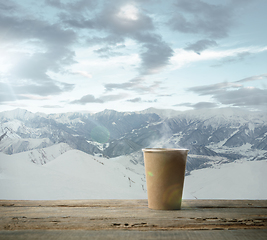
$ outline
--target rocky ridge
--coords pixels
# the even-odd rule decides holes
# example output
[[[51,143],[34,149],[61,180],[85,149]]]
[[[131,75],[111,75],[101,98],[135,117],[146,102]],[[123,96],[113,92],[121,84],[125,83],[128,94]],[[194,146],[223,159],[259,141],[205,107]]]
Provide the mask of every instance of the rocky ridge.
[[[262,112],[248,112],[230,108],[205,111],[198,111],[176,112],[172,110],[149,109],[138,112],[119,112],[112,110],[107,110],[95,114],[81,113],[52,114],[48,115],[37,113],[33,113],[20,109],[0,113],[0,151],[7,154],[11,154],[36,149],[40,149],[64,142],[71,148],[80,150],[90,154],[112,158],[128,154],[133,162],[143,163],[141,148],[149,147],[165,147],[186,148],[190,149],[187,166],[187,172],[197,169],[234,161],[239,159],[254,160],[263,160],[267,158],[267,114]]]

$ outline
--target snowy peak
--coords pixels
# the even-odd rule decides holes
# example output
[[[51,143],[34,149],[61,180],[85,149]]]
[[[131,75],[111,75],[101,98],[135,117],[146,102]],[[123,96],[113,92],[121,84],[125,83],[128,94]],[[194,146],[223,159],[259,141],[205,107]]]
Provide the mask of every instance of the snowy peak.
[[[16,133],[16,129],[17,129],[16,127],[11,125],[12,126],[8,126],[11,124],[0,124],[0,143],[4,138],[7,139],[20,139],[21,137],[17,134]]]
[[[267,117],[266,113],[260,112],[250,112],[232,108],[178,112],[171,110],[163,110],[151,108],[140,112],[119,112],[112,110],[105,110],[96,114],[86,113],[65,113],[45,115],[29,113],[24,110],[16,110],[9,112],[0,113],[1,125],[0,131],[2,138],[0,145],[1,151],[11,154],[20,151],[24,151],[51,146],[52,144],[65,143],[71,147],[93,155],[104,156],[111,158],[130,154],[137,152],[146,147],[172,147],[176,148],[181,147],[190,149],[190,155],[194,164],[190,165],[196,168],[201,166],[205,167],[208,163],[199,159],[205,156],[207,160],[214,156],[220,157],[222,161],[233,161],[240,158],[255,159],[263,159],[267,146],[267,125],[266,121]],[[14,133],[13,142],[8,142],[5,133],[5,126],[9,129],[11,139],[11,132]],[[23,116],[27,117],[24,119],[17,119]],[[246,154],[242,149],[246,149]],[[12,119],[10,116],[17,117]]]
[[[37,116],[33,113],[23,109],[18,108],[16,109],[11,111],[1,112],[0,115],[0,120],[3,121],[4,119],[9,120],[15,119],[22,120],[29,120]]]
[[[109,109],[96,114],[82,113],[53,114],[47,115],[38,113],[34,114],[19,109],[13,111],[0,113],[0,198],[13,199],[59,199],[110,198],[146,198],[142,148],[149,147],[160,147],[189,148],[189,153],[186,168],[186,174],[191,183],[200,182],[206,186],[205,188],[189,186],[190,197],[197,198],[213,197],[206,192],[224,184],[225,174],[229,172],[226,165],[242,167],[239,163],[246,165],[256,166],[255,171],[262,169],[265,175],[267,152],[267,130],[266,113],[237,111],[237,109],[224,109],[178,112],[167,110],[150,109],[140,112],[117,112]],[[229,178],[233,181],[237,181],[234,175],[239,170],[234,170]],[[220,174],[215,170],[209,173],[209,169],[224,169]],[[224,197],[218,191],[214,197]],[[205,174],[196,175],[196,170]],[[254,177],[259,176],[258,172],[254,172]],[[209,182],[218,184],[211,186]],[[226,187],[232,184],[228,182]],[[233,192],[238,191],[233,188]],[[194,179],[195,175],[198,180]],[[211,177],[207,177],[210,173]]]
[[[18,139],[6,139],[4,138],[0,143],[0,151],[7,154],[11,154],[23,152],[30,150],[44,148],[53,145],[53,144],[49,138],[35,139],[20,138]]]
[[[28,157],[29,152],[14,154],[10,156],[0,153],[0,199],[52,200],[63,199],[105,199],[109,198],[118,199],[139,199],[146,198],[146,190],[145,181],[142,176],[131,171],[115,161],[110,161],[109,159],[92,156],[77,150],[70,150],[61,154],[46,164],[42,165],[34,164]],[[51,152],[51,149],[43,149],[45,153]]]
[[[72,150],[72,149],[69,145],[64,143],[59,143],[61,144],[56,144],[49,147],[47,147],[39,148],[28,151],[15,154],[12,154],[15,156],[19,158],[26,159],[31,162],[38,165],[43,165],[48,163],[52,161],[60,156],[66,152]]]
[[[188,118],[196,118],[204,120],[212,119],[213,121],[228,122],[237,124],[238,122],[242,124],[246,122],[252,122],[256,121],[257,122],[262,123],[266,122],[267,118],[267,113],[265,112],[258,112],[254,111],[254,112],[244,110],[236,108],[220,108],[216,109],[210,109],[192,110],[183,112],[181,115]]]
[[[174,117],[181,114],[182,113],[181,111],[177,111],[170,109],[159,109],[151,107],[151,108],[146,109],[142,111],[137,112],[137,113],[144,114],[151,113],[149,114],[154,113],[158,115],[162,118],[169,118]]]

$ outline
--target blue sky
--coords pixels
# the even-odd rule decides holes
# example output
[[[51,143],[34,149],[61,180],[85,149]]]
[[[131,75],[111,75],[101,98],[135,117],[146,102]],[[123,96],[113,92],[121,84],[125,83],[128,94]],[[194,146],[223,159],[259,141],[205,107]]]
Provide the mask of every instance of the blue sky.
[[[97,112],[106,109],[114,109],[120,111],[137,111],[152,107],[178,110],[205,109],[227,107],[237,107],[252,110],[267,111],[267,36],[266,25],[267,0],[227,0],[223,1],[199,0],[76,0],[23,0],[0,0],[0,111],[22,108],[35,112],[53,113],[58,112],[85,111]]]

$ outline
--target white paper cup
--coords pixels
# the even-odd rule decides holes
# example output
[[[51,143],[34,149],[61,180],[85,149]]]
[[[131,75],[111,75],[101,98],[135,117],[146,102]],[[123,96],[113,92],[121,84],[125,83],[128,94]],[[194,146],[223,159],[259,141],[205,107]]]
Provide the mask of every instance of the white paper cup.
[[[184,181],[186,164],[188,149],[179,149],[157,148],[148,148],[144,149],[143,148],[146,177],[147,186],[148,202],[148,207],[152,209],[165,210],[177,210],[181,209],[182,196],[183,190]]]

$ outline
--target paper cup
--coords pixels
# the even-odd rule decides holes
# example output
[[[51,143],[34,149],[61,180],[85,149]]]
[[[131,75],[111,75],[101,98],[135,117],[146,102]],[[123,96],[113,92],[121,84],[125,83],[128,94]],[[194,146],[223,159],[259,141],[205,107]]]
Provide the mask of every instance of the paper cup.
[[[148,202],[148,207],[152,209],[165,210],[177,210],[181,209],[182,196],[184,181],[186,164],[187,156],[189,150],[185,149],[178,149],[156,148],[149,148],[143,149],[146,177],[147,186]]]

